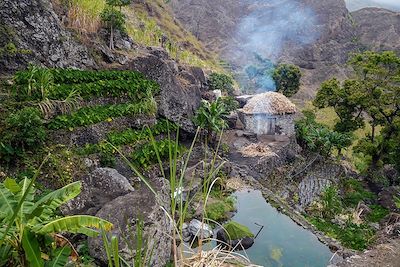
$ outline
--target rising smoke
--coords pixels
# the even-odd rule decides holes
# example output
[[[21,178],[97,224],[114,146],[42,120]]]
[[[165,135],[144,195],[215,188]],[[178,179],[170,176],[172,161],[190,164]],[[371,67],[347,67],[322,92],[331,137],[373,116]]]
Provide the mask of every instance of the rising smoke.
[[[316,28],[316,17],[313,10],[308,6],[304,4],[304,0],[244,0],[245,4],[248,8],[248,15],[243,18],[238,25],[237,31],[236,41],[230,51],[230,57],[236,66],[240,66],[242,75],[250,68],[257,68],[260,70],[258,75],[252,79],[254,86],[263,91],[276,89],[271,75],[274,69],[260,69],[260,58],[264,61],[269,61],[274,64],[278,63],[285,48],[292,44],[297,48],[311,44],[318,38],[318,31]]]

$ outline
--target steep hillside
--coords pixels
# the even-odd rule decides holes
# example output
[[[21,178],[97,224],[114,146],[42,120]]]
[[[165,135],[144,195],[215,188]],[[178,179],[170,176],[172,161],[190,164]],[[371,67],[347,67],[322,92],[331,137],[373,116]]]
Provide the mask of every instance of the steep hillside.
[[[350,53],[367,49],[384,50],[400,50],[399,14],[395,12],[377,8],[365,9],[352,13],[347,10],[344,0],[329,0],[323,1],[309,0],[263,1],[254,0],[250,1],[235,1],[183,0],[174,2],[172,6],[178,18],[190,29],[198,34],[199,39],[206,43],[209,48],[221,53],[225,60],[229,61],[239,69],[245,68],[253,52],[258,53],[276,62],[283,61],[289,62],[299,65],[303,72],[302,88],[296,97],[300,99],[309,99],[313,97],[317,88],[322,81],[333,76],[343,77],[347,75],[345,64]],[[198,21],[199,14],[203,14]]]

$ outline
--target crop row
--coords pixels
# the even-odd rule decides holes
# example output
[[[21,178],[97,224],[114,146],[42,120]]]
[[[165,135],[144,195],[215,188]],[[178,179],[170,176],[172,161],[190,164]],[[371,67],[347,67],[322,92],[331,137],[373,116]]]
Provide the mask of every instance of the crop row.
[[[119,117],[131,115],[144,114],[154,114],[156,111],[156,104],[153,98],[150,98],[143,101],[135,103],[130,103],[107,105],[102,106],[86,107],[80,109],[70,114],[57,116],[48,123],[47,127],[52,130],[63,129],[72,129],[78,127],[85,126],[97,123]]]

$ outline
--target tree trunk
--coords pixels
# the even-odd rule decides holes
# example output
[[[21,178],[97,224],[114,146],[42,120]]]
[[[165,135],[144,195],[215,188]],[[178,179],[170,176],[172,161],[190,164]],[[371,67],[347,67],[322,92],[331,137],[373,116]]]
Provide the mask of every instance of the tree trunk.
[[[109,46],[110,50],[114,50],[114,40],[113,42],[114,32],[113,26],[111,23],[110,34],[110,41]]]

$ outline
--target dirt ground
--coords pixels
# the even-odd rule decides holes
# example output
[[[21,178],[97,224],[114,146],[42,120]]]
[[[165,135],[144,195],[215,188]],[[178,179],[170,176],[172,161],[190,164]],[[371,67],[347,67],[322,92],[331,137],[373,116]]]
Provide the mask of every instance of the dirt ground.
[[[329,267],[400,267],[400,239],[389,240],[389,243],[381,244],[372,250],[368,250],[361,254],[356,255],[346,259],[345,261],[336,265],[332,265]]]

